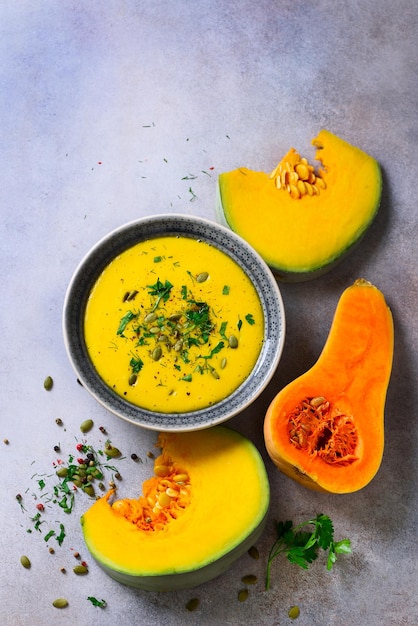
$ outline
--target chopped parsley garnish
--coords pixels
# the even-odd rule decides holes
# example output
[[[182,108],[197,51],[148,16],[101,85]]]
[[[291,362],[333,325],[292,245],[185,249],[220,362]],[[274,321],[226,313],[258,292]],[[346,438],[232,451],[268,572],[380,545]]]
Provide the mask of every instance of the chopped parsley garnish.
[[[255,322],[252,314],[246,314],[245,318],[248,323],[248,324],[253,325],[255,324]]]
[[[119,326],[117,330],[117,335],[123,335],[124,332],[126,328],[129,323],[130,322],[137,317],[137,314],[133,313],[132,311],[128,311],[122,318],[120,321]]]
[[[93,604],[93,606],[104,608],[106,607],[106,601],[102,599],[103,600],[98,600],[94,597],[90,596],[86,598]]]

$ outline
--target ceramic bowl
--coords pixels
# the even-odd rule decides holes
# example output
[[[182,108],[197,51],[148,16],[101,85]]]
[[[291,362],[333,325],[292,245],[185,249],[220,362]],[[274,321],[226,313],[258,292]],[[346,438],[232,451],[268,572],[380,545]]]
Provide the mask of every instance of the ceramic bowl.
[[[175,214],[144,217],[121,226],[100,240],[86,255],[75,270],[66,293],[63,312],[63,329],[65,346],[71,363],[79,381],[90,394],[103,406],[117,416],[144,428],[160,431],[191,431],[213,426],[228,420],[248,407],[263,391],[273,376],[281,357],[285,334],[285,317],[282,299],[276,280],[267,265],[249,244],[225,227],[209,220],[180,214]],[[120,253],[141,241],[165,235],[176,235],[192,237],[205,241],[224,252],[244,270],[257,290],[264,312],[264,342],[257,361],[250,375],[233,393],[221,401],[205,409],[180,413],[163,413],[143,409],[119,397],[98,375],[88,355],[84,335],[84,318],[86,305],[91,289],[104,268]]]

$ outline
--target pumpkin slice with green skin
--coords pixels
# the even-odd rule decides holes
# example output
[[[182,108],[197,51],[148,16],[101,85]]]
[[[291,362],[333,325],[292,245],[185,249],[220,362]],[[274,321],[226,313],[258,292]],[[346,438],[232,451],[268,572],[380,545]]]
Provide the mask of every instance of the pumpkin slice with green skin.
[[[219,220],[248,241],[269,265],[279,279],[290,282],[309,280],[325,273],[343,259],[359,242],[373,221],[380,205],[382,180],[380,166],[376,160],[361,150],[326,130],[322,130],[311,142],[317,149],[315,157],[321,163],[318,170],[291,148],[271,174],[254,171],[244,167],[221,174],[218,178],[217,213]]]
[[[394,338],[392,316],[382,293],[368,281],[359,279],[341,295],[327,341],[319,358],[313,367],[282,389],[273,399],[266,413],[264,424],[264,439],[269,456],[281,471],[301,484],[314,490],[336,493],[350,493],[365,487],[373,478],[380,467],[384,446],[384,410],[392,363]]]
[[[227,427],[217,426],[205,430],[181,433],[161,433],[157,441],[162,453],[154,461],[154,475],[143,484],[142,495],[137,499],[116,500],[112,491],[95,502],[81,519],[85,542],[92,555],[101,567],[112,577],[123,584],[151,591],[167,591],[195,587],[217,576],[226,570],[255,543],[263,531],[269,507],[269,484],[263,460],[256,447],[244,436]]]

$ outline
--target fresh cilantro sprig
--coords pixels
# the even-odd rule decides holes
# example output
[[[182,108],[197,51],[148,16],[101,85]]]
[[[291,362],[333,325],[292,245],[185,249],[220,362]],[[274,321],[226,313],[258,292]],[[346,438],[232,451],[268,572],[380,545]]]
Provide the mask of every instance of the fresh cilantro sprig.
[[[296,564],[305,569],[316,559],[320,548],[328,552],[327,563],[327,569],[331,570],[337,559],[337,554],[346,554],[351,553],[351,542],[348,538],[337,542],[334,541],[334,528],[331,519],[323,514],[318,514],[316,518],[308,520],[294,527],[292,521],[278,522],[276,528],[278,536],[269,553],[266,574],[266,589],[270,589],[271,566],[274,559],[281,553],[285,554],[289,561]],[[314,525],[313,532],[306,531],[305,527]]]

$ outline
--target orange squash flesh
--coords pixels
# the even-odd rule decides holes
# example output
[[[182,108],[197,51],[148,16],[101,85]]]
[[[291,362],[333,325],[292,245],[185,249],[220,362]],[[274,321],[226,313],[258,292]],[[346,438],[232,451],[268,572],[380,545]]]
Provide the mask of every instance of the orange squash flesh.
[[[281,471],[301,484],[315,490],[336,493],[349,493],[361,489],[371,481],[380,467],[384,446],[384,408],[392,365],[394,338],[392,315],[381,292],[368,281],[360,279],[343,292],[338,304],[328,338],[321,354],[315,365],[280,391],[272,401],[267,411],[264,424],[264,439],[269,456]]]

